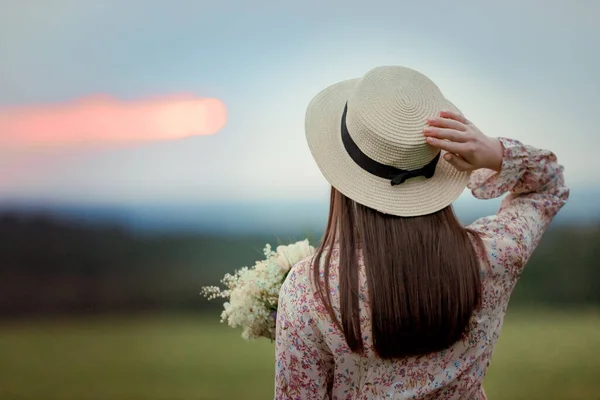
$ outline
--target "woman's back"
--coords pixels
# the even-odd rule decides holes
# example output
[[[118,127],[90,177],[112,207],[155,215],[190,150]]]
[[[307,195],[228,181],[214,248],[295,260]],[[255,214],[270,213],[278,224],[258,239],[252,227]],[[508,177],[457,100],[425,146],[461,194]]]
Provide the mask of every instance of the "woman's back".
[[[316,276],[312,259],[305,260],[291,271],[282,288],[277,319],[276,383],[275,398],[280,399],[478,399],[485,398],[482,382],[498,337],[510,295],[524,266],[550,222],[567,200],[568,190],[564,183],[561,167],[552,153],[526,146],[515,140],[500,138],[502,152],[498,172],[480,168],[471,175],[468,186],[476,197],[484,199],[498,197],[508,192],[497,215],[479,219],[468,227],[479,273],[479,300],[471,315],[464,335],[445,349],[424,354],[391,358],[381,357],[374,342],[373,317],[369,279],[369,263],[365,262],[364,251],[357,245],[357,271],[351,274],[340,268],[340,254],[349,254],[344,247],[346,240],[337,241],[322,250],[331,257],[321,257]],[[340,323],[351,308],[348,304],[348,293],[352,293],[348,280],[357,277],[359,336],[364,345],[363,351],[351,351],[347,329],[353,329],[351,324]],[[444,276],[430,277],[430,282],[444,282]],[[323,286],[329,287],[325,298],[318,293]],[[413,296],[404,296],[405,302],[417,301]],[[431,332],[432,341],[441,332]],[[329,285],[324,285],[327,274]]]

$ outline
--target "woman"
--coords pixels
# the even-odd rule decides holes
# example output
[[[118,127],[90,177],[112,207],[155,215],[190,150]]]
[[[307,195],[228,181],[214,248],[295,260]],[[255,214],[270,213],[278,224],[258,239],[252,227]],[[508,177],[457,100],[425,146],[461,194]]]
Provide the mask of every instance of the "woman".
[[[309,105],[306,116],[306,136],[314,159],[332,187],[329,219],[325,234],[315,257],[296,264],[281,289],[277,321],[275,399],[486,399],[482,382],[498,338],[509,298],[523,268],[548,225],[569,197],[561,168],[553,153],[527,146],[513,139],[487,137],[468,121],[428,78],[411,69],[391,66],[375,68],[359,79],[340,82],[320,92]],[[465,228],[456,219],[451,205],[467,187],[480,199],[495,198],[507,193],[497,215],[482,218]]]

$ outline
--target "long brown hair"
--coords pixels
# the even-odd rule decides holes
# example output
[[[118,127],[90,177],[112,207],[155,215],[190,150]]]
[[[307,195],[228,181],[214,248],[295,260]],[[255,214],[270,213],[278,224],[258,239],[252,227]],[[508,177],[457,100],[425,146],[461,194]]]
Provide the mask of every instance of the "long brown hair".
[[[479,261],[467,230],[458,221],[451,206],[429,215],[414,217],[400,217],[384,214],[355,202],[332,187],[329,217],[326,230],[313,262],[313,279],[317,286],[317,293],[334,322],[343,333],[349,347],[353,352],[362,353],[364,349],[359,316],[359,275],[358,250],[363,252],[371,314],[373,345],[378,356],[387,359],[424,354],[448,348],[466,334],[471,316],[480,303],[481,293]],[[331,300],[329,283],[331,251],[326,251],[323,268],[319,268],[325,249],[332,249],[336,241],[339,245],[339,286],[341,322],[336,316]]]

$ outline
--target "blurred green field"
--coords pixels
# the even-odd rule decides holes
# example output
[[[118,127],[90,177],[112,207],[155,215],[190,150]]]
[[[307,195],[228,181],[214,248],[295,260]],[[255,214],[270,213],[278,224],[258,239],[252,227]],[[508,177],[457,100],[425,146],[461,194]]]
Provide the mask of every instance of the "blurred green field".
[[[112,399],[117,400],[200,399],[205,400],[228,399],[272,399],[273,373],[273,345],[265,340],[249,343],[242,341],[238,331],[229,329],[209,317],[187,316],[122,317],[13,322],[0,324],[0,400]],[[551,399],[600,399],[600,315],[599,311],[579,312],[509,312],[485,384],[489,400]]]

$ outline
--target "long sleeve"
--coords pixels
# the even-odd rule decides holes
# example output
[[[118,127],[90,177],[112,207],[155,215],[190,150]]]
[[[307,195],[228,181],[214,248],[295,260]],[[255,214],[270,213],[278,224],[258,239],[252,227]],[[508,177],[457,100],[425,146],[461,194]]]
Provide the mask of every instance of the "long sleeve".
[[[502,167],[500,174],[489,170],[479,170],[473,173],[469,186],[475,198],[486,199],[496,198],[508,193],[502,201],[500,209],[496,215],[478,219],[469,228],[479,233],[482,237],[492,238],[495,243],[492,257],[500,257],[505,260],[504,266],[512,274],[519,275],[531,255],[537,246],[544,232],[558,212],[566,202],[569,196],[569,189],[565,184],[562,166],[557,163],[556,157],[552,152],[525,145],[515,140],[499,138],[504,148]]]
[[[329,351],[312,315],[309,303],[312,296],[306,277],[298,273],[299,269],[306,268],[306,265],[297,265],[289,274],[281,289],[277,314],[276,345],[275,400],[294,400],[329,399],[328,389],[332,366],[332,357]]]

